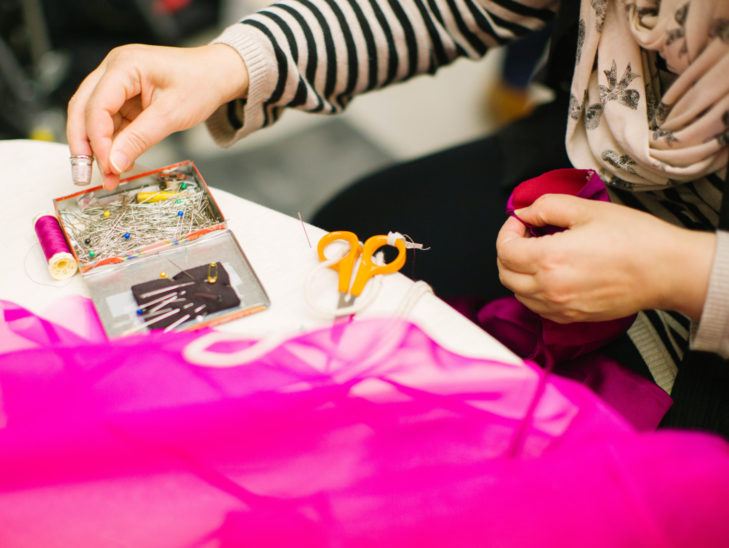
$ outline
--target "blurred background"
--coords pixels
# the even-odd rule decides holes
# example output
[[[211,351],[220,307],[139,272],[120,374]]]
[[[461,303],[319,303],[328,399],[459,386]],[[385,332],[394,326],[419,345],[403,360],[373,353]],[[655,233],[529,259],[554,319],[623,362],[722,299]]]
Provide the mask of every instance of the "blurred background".
[[[295,111],[286,112],[275,126],[255,133],[228,149],[217,148],[203,126],[170,136],[139,159],[142,165],[153,168],[188,159],[195,161],[209,185],[217,187],[285,213],[309,219],[315,210],[344,186],[370,172],[398,161],[410,159],[486,135],[507,121],[528,111],[535,102],[548,98],[548,91],[528,83],[533,61],[529,60],[516,79],[501,69],[507,51],[493,49],[482,61],[460,60],[440,70],[435,76],[419,76],[408,82],[357,97],[344,114],[337,116],[313,115]],[[112,47],[130,42],[188,46],[204,44],[216,36],[224,27],[269,3],[265,0],[0,0],[0,139],[35,139],[65,142],[65,110],[67,102],[85,75],[95,68]],[[541,51],[538,45],[529,50]]]

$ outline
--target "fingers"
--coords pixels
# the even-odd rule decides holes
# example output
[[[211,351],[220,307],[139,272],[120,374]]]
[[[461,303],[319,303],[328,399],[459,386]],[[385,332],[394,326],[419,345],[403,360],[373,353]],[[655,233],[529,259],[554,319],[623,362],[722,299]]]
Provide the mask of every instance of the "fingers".
[[[142,110],[141,102],[143,70],[136,66],[136,56],[134,48],[125,47],[112,50],[97,69],[87,77],[69,102],[67,128],[67,137],[71,154],[88,154],[94,157],[103,177],[105,189],[114,189],[119,181],[119,174],[133,165],[134,161],[145,149],[138,146],[133,156],[113,162],[111,158],[112,144],[118,133],[126,128]]]
[[[113,190],[119,185],[120,179],[119,175],[112,173],[103,174],[103,183],[102,181],[103,187],[107,190]]]
[[[531,237],[525,225],[518,218],[510,217],[503,225],[497,237],[497,265],[501,283],[514,294],[517,299],[528,308],[541,316],[558,321],[563,319],[554,314],[553,307],[544,301],[542,294],[543,288],[540,284],[539,278],[541,259],[545,253],[549,252],[549,238],[537,238]]]
[[[550,225],[565,228],[573,227],[581,222],[585,217],[585,212],[593,202],[583,198],[561,194],[545,194],[533,202],[530,206],[518,210],[513,213],[524,222],[534,226],[545,226]]]
[[[128,71],[123,62],[117,61],[116,66],[104,72],[103,76],[98,81],[93,91],[86,101],[85,116],[86,131],[99,167],[103,174],[115,173],[117,176],[121,171],[113,169],[110,163],[110,154],[115,132],[118,128],[118,115],[127,101],[138,96],[141,90],[141,85],[137,78],[133,75],[134,71]]]
[[[135,161],[140,155],[178,129],[172,115],[166,107],[165,102],[160,100],[152,104],[142,111],[118,133],[113,142],[109,157],[110,168],[113,173],[119,174],[132,168]]]
[[[526,226],[518,219],[512,216],[509,216],[502,226],[497,238],[497,243],[499,239],[507,240],[527,237],[528,233]]]
[[[86,77],[70,100],[68,105],[66,129],[67,137],[71,155],[93,155],[93,151],[89,141],[86,129],[86,105],[104,71],[104,66],[102,65]]]
[[[120,75],[115,71],[107,72],[109,55],[100,66],[87,76],[69,102],[66,127],[67,137],[71,154],[83,154],[93,156],[102,174],[104,187],[111,190],[119,184],[119,176],[109,169],[108,156],[114,134],[123,123],[120,111],[126,100],[125,88],[117,87]]]
[[[523,273],[512,270],[506,267],[501,260],[497,258],[497,263],[499,274],[499,278],[502,285],[511,291],[518,294],[532,294],[538,290],[538,285],[534,273]]]
[[[530,237],[525,225],[517,219],[513,217],[509,217],[500,230],[496,242],[497,256],[500,263],[506,269],[516,272],[528,274],[533,274],[537,271],[535,266],[538,255],[538,249],[535,243],[538,240]]]

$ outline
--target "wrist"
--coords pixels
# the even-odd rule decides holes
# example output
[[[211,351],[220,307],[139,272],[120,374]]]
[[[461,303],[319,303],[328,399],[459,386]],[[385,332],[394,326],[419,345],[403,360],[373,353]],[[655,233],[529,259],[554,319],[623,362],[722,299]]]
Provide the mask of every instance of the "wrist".
[[[202,46],[210,52],[210,61],[216,68],[220,76],[213,81],[220,82],[220,104],[224,104],[235,99],[247,97],[249,82],[249,76],[246,64],[237,50],[227,44],[218,43]]]
[[[680,312],[695,321],[700,320],[708,290],[716,245],[716,234],[712,232],[693,230],[673,227],[676,231],[674,236],[666,241],[667,245],[664,259],[667,268],[662,270],[666,277],[667,283],[664,290],[664,294],[660,308]]]

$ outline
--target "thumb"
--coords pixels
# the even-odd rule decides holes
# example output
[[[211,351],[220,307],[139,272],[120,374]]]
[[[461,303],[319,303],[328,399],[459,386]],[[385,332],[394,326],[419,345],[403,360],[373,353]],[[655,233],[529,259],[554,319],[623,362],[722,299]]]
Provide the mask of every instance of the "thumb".
[[[112,144],[109,159],[109,163],[113,173],[119,174],[132,168],[138,157],[166,137],[177,130],[168,112],[164,112],[157,104],[153,103],[143,111],[121,131],[117,134]]]
[[[591,204],[590,200],[569,195],[561,194],[546,194],[541,196],[529,206],[514,211],[515,215],[524,222],[532,226],[554,226],[562,228],[570,228],[580,223],[585,217],[585,209]]]

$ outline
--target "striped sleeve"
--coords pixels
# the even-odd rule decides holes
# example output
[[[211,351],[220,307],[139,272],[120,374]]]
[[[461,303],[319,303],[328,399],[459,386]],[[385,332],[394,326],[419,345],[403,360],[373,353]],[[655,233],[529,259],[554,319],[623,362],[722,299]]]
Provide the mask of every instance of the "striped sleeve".
[[[460,56],[481,57],[490,47],[503,44],[541,27],[554,16],[560,0],[285,0],[271,5],[227,28],[212,42],[228,44],[239,52],[248,68],[250,81],[248,96],[222,106],[207,120],[207,127],[218,144],[228,146],[248,133],[276,122],[284,108],[292,107],[309,112],[331,114],[341,112],[355,95],[412,78],[416,74],[432,73]]]
[[[713,266],[710,278],[708,291],[701,318],[698,326],[692,326],[691,349],[717,353],[723,358],[729,358],[729,233],[720,229],[717,233],[717,243]]]

